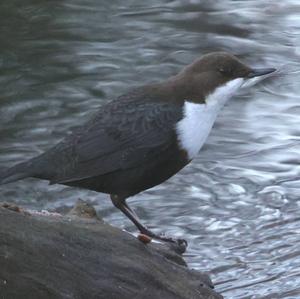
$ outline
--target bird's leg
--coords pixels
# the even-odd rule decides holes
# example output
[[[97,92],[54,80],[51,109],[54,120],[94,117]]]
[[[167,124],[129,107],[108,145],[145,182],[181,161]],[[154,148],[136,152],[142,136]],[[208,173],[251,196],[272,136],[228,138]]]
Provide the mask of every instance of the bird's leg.
[[[143,225],[140,220],[136,213],[130,208],[126,202],[126,198],[119,197],[118,195],[111,195],[110,198],[111,196],[112,203],[130,219],[140,231],[141,233],[153,238],[156,239],[168,242],[176,243],[180,248],[182,252],[184,252],[187,246],[187,242],[183,239],[175,239],[164,235],[160,235],[156,234]]]

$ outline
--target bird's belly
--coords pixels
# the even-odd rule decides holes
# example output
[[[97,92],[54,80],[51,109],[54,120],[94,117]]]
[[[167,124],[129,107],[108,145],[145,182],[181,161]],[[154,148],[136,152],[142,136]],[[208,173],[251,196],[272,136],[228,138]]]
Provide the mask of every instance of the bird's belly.
[[[126,169],[121,169],[114,172],[69,183],[67,185],[75,186],[88,189],[111,194],[117,194],[123,197],[131,196],[156,185],[160,184],[182,169],[190,161],[186,159],[186,153],[179,149],[177,145],[175,144],[158,156],[145,162],[145,163],[135,167]]]
[[[189,159],[193,159],[198,153],[205,142],[211,130],[216,118],[218,110],[218,107],[206,105],[207,104],[197,104],[189,102],[185,102],[185,109],[184,118],[176,124],[176,129],[178,138],[179,146],[187,152]]]

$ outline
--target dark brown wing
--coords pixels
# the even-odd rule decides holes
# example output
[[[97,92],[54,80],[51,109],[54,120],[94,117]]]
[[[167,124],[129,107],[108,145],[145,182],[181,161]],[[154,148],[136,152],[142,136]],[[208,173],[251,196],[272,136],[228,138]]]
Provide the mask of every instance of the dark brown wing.
[[[54,174],[50,179],[51,183],[63,183],[72,182],[113,172],[118,170],[131,168],[142,164],[147,160],[157,156],[174,142],[175,134],[174,129],[176,124],[182,117],[182,110],[180,106],[175,104],[148,101],[148,102],[133,99],[129,100],[128,99],[122,100],[118,99],[109,103],[102,107],[96,117],[48,152],[43,155],[44,159],[51,160],[56,169]]]

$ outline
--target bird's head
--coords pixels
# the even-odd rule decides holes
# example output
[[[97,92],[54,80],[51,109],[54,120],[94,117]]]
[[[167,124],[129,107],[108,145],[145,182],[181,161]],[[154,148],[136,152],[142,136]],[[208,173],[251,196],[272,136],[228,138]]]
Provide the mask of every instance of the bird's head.
[[[176,76],[173,78],[185,83],[181,85],[184,86],[185,90],[178,91],[186,94],[185,97],[189,97],[191,101],[198,102],[207,102],[205,103],[224,101],[224,103],[241,87],[245,85],[250,85],[249,82],[260,77],[261,79],[267,77],[265,76],[272,73],[277,69],[271,68],[262,68],[258,69],[249,67],[240,61],[237,57],[225,52],[215,52],[203,56],[186,67]]]

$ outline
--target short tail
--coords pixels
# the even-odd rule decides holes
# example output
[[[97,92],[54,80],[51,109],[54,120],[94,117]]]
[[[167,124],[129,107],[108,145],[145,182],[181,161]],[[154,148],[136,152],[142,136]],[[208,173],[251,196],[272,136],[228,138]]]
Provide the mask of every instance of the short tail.
[[[30,167],[30,163],[26,162],[24,162],[19,164],[18,164],[10,168],[5,169],[1,171],[0,172],[0,185],[9,183],[23,179],[31,176]]]

